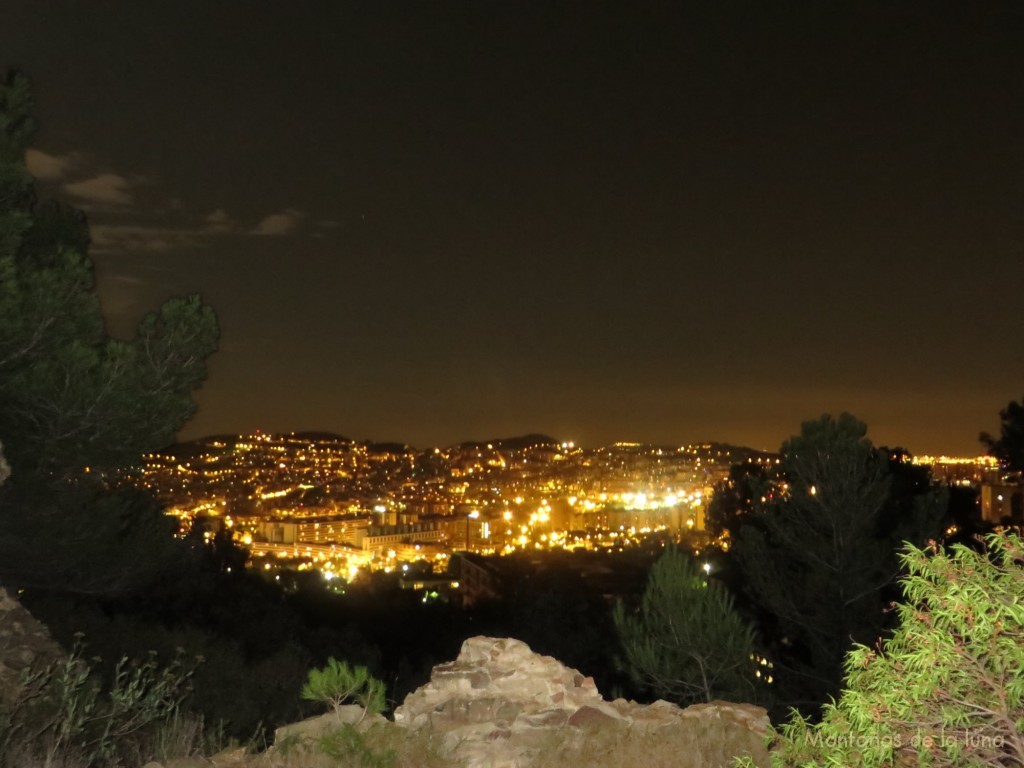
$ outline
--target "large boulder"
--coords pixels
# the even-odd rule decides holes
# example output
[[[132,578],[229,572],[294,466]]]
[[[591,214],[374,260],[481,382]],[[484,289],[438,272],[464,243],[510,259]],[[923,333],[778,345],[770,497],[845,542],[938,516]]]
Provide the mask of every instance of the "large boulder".
[[[381,715],[367,712],[359,705],[344,705],[333,709],[331,712],[279,727],[275,730],[274,743],[279,745],[291,742],[314,742],[332,730],[344,725],[352,725],[365,732],[372,725],[385,722],[385,718]]]
[[[31,667],[35,668],[53,662],[62,656],[63,651],[50,636],[46,628],[27,611],[4,588],[0,586],[0,708],[20,693],[23,675]],[[0,444],[0,486],[10,476],[10,470]]]
[[[0,705],[15,698],[21,690],[23,676],[30,668],[37,669],[64,657],[63,650],[50,636],[45,626],[36,619],[13,597],[0,586]]]
[[[620,699],[608,702],[602,698],[592,679],[550,657],[534,653],[526,644],[516,639],[477,637],[466,640],[456,661],[435,666],[430,683],[410,694],[395,712],[395,723],[412,729],[426,728],[442,734],[447,748],[467,768],[522,768],[573,761],[589,765],[663,765],[703,767],[728,765],[736,754],[751,754],[759,765],[769,764],[764,740],[769,724],[765,710],[751,705],[716,702],[682,709],[663,700],[647,706]]]

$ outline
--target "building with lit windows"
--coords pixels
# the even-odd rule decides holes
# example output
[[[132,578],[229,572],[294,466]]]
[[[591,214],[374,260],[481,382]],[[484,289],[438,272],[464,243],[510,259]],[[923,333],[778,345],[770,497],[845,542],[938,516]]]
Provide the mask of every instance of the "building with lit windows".
[[[990,484],[983,484],[980,489],[981,513],[983,520],[993,523],[999,523],[1006,519],[1015,524],[1024,524],[1024,485]]]

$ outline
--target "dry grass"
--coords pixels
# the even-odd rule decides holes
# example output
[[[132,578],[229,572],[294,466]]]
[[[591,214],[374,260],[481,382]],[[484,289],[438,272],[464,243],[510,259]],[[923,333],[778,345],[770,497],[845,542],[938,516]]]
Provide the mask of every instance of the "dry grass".
[[[338,749],[333,748],[350,746],[345,736],[338,738],[344,727],[334,731],[325,738],[294,738],[286,740],[262,755],[258,765],[270,768],[459,768],[459,764],[444,751],[440,735],[424,730],[407,729],[390,722],[380,722],[358,732],[362,742],[356,748]]]
[[[177,712],[172,717],[158,725],[153,731],[146,745],[146,752],[153,759],[163,763],[176,759],[214,754],[234,744],[225,734],[222,724],[212,728],[206,724],[201,716]]]
[[[566,728],[535,732],[536,739],[530,762],[531,768],[639,768],[711,768],[732,766],[734,757],[745,754],[753,755],[755,765],[768,766],[767,752],[759,737],[728,722],[695,722],[648,731],[620,726],[580,729]],[[347,748],[332,755],[324,752],[322,740],[306,738],[279,744],[247,765],[262,768],[458,768],[462,764],[443,748],[440,735],[427,729],[413,730],[385,722],[372,725],[362,733],[364,752],[342,741],[339,745]]]
[[[726,721],[692,721],[650,730],[614,725],[579,729],[568,727],[520,733],[519,748],[526,747],[531,768],[709,768],[732,766],[735,755],[752,754],[756,765],[767,766],[767,753],[756,735]],[[237,768],[460,768],[464,764],[444,748],[441,734],[427,729],[407,729],[387,720],[358,726],[342,725],[318,736],[294,734],[283,739],[265,752],[238,756]],[[176,717],[147,744],[149,754],[164,762],[170,759],[212,753],[200,721]],[[8,764],[22,768],[86,768],[86,763],[76,759],[77,755],[65,753],[50,761],[44,751],[26,750]]]
[[[618,727],[590,728],[577,731],[575,738],[565,738],[565,734],[553,734],[550,744],[541,749],[532,764],[532,768],[564,768],[568,766],[584,766],[591,768],[710,768],[733,765],[733,757],[750,753],[758,765],[768,766],[767,753],[758,736],[726,723],[703,723],[692,727],[666,727],[651,731]]]

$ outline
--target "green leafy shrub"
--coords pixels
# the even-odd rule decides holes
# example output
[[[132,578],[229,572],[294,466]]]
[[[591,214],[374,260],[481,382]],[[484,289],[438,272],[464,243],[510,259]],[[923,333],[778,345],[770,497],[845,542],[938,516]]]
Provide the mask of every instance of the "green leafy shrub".
[[[275,748],[283,757],[286,766],[300,768],[319,768],[324,765],[342,768],[455,768],[460,764],[445,753],[440,735],[423,729],[406,729],[380,717],[366,719],[366,714],[379,715],[385,707],[384,684],[371,675],[365,666],[352,666],[331,657],[323,668],[311,670],[302,692],[302,698],[327,704],[337,713],[345,703],[354,703],[363,708],[363,715],[356,723],[346,722],[329,728],[316,738],[287,735]]]
[[[379,714],[385,707],[384,684],[369,673],[367,667],[359,665],[353,667],[332,657],[323,668],[310,670],[307,681],[302,690],[303,699],[328,703],[337,713],[346,702],[353,702],[363,708],[362,716],[356,724],[344,723],[338,727],[329,729],[317,739],[316,746],[321,753],[340,765],[350,765],[362,768],[394,768],[398,753],[392,748],[374,748],[368,741],[365,733],[358,727],[367,714]]]
[[[325,667],[311,670],[302,691],[302,698],[327,703],[337,710],[345,703],[352,702],[362,707],[365,713],[380,713],[385,708],[385,690],[383,682],[373,677],[365,666],[358,665],[353,668],[345,662],[330,657]]]
[[[846,688],[838,702],[825,706],[822,721],[816,726],[797,716],[783,727],[773,759],[774,766],[863,766],[867,768],[898,765],[946,767],[1024,766],[1024,540],[1009,532],[989,535],[987,553],[978,553],[958,544],[948,552],[927,552],[909,546],[901,558],[909,574],[902,580],[906,601],[899,608],[900,628],[876,651],[860,645],[846,657]]]

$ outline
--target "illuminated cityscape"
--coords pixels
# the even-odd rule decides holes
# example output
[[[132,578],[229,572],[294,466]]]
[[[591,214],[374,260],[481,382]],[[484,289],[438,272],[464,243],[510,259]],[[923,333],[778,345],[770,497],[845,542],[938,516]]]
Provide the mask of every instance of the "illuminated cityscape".
[[[418,451],[403,445],[356,442],[335,435],[311,433],[282,435],[256,434],[247,436],[209,438],[144,457],[143,468],[131,481],[153,492],[183,523],[183,530],[200,523],[208,537],[222,529],[248,548],[255,564],[268,570],[283,564],[298,570],[320,569],[328,579],[352,580],[362,569],[390,571],[417,563],[433,572],[445,571],[452,553],[507,554],[527,550],[620,550],[653,535],[680,537],[696,547],[709,540],[703,514],[714,485],[725,478],[731,465],[741,461],[770,462],[775,458],[759,452],[711,443],[668,448],[621,442],[593,450],[539,436]]]
[[[705,524],[705,510],[715,485],[727,478],[731,466],[743,462],[770,464],[777,460],[773,454],[713,443],[670,448],[622,442],[594,449],[537,435],[419,451],[407,445],[359,442],[328,433],[257,434],[208,438],[145,456],[141,471],[129,475],[129,481],[154,493],[181,522],[183,532],[198,525],[208,539],[220,531],[249,550],[251,566],[272,572],[317,570],[329,581],[348,582],[369,571],[395,572],[418,582],[450,572],[452,554],[496,555],[557,550],[620,551],[654,537],[679,541],[695,551],[714,542]],[[999,469],[992,458],[917,457],[912,462],[929,466],[936,481],[956,485],[982,485],[995,482]]]
[[[305,2],[21,3],[4,7],[0,91],[0,712],[0,766],[256,765],[548,766],[731,765],[748,742],[750,765],[1024,764],[1024,601],[1024,355],[1019,354],[1024,182],[1024,3],[413,3]],[[675,741],[661,718],[702,729]],[[392,751],[395,732],[414,755]]]

